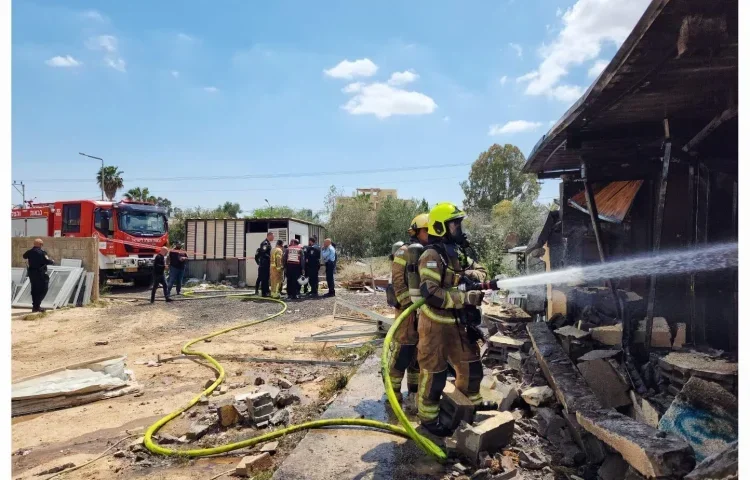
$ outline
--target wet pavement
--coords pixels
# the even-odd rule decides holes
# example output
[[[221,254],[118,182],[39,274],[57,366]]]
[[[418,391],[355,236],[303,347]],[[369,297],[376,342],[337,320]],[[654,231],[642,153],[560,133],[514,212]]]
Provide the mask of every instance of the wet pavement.
[[[305,437],[274,474],[273,479],[278,480],[316,479],[327,480],[332,478],[361,479],[430,479],[441,478],[444,474],[443,467],[424,453],[411,441],[391,434],[359,427],[343,427],[309,431]],[[390,412],[383,390],[383,384],[379,372],[380,352],[368,358],[350,380],[347,387],[320,418],[364,418],[391,423],[398,423]]]

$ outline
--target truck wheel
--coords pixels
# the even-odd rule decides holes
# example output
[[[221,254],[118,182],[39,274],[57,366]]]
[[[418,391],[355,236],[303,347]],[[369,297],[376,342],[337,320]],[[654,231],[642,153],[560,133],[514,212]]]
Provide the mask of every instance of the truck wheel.
[[[99,287],[101,288],[105,286],[106,286],[108,278],[106,272],[106,271],[100,269],[99,272]]]

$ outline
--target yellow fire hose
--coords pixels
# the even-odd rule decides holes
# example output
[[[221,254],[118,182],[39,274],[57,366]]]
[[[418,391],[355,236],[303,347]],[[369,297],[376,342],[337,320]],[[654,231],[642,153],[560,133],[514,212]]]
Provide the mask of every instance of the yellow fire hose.
[[[218,336],[231,331],[255,325],[279,316],[287,310],[287,304],[281,300],[241,294],[231,294],[225,296],[238,296],[256,300],[277,302],[283,306],[282,310],[265,318],[244,323],[217,331],[190,341],[183,346],[181,352],[185,355],[199,356],[206,360],[219,375],[213,384],[192,399],[184,406],[170,413],[150,426],[144,434],[144,446],[154,454],[194,457],[201,457],[224,453],[243,448],[250,447],[296,432],[308,429],[339,426],[362,426],[381,430],[414,440],[425,452],[442,461],[447,458],[445,452],[436,444],[416,431],[402,410],[393,390],[389,374],[390,344],[396,329],[403,319],[421,305],[423,301],[413,304],[395,319],[385,338],[381,362],[382,373],[388,400],[401,425],[399,426],[373,420],[347,418],[318,420],[290,426],[245,440],[215,447],[185,450],[169,449],[155,443],[152,436],[170,421],[196,404],[203,395],[208,396],[224,381],[226,374],[221,364],[207,353],[189,349],[193,344]],[[196,299],[202,297],[190,297]]]

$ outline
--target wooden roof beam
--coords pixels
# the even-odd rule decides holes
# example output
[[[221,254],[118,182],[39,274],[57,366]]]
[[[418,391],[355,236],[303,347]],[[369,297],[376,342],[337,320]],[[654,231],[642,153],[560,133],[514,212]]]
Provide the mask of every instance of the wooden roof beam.
[[[727,109],[713,119],[690,140],[683,146],[682,151],[688,153],[695,150],[696,147],[714,131],[726,122],[734,118],[738,115],[738,108],[736,105]]]

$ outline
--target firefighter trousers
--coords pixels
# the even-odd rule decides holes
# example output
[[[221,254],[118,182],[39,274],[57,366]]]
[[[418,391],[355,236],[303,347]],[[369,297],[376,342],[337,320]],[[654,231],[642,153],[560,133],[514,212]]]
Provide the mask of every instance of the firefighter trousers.
[[[409,393],[417,393],[418,389],[419,371],[419,366],[417,360],[417,345],[418,341],[417,320],[417,314],[414,312],[403,320],[395,332],[390,345],[390,356],[389,375],[392,383],[393,389],[396,394],[400,394],[402,381],[405,373],[407,377],[407,388]],[[403,310],[396,309],[396,317],[400,316]]]
[[[280,298],[281,289],[283,280],[283,270],[278,269],[274,267],[270,267],[270,287],[271,291],[270,294],[272,298]]]
[[[480,386],[483,373],[478,344],[469,341],[466,328],[455,323],[442,323],[432,320],[420,311],[418,321],[418,357],[419,369],[418,415],[421,421],[432,421],[438,417],[440,398],[446,383],[449,365],[455,372],[455,387],[470,399],[476,405],[481,403]]]

